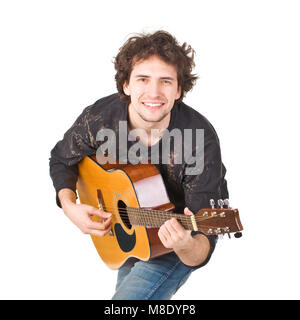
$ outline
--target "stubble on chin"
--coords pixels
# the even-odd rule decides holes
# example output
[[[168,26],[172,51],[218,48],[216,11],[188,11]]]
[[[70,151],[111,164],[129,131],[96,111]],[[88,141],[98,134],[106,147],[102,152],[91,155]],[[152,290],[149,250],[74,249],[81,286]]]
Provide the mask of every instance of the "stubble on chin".
[[[152,123],[156,123],[160,122],[168,116],[169,112],[164,113],[161,117],[160,117],[156,119],[151,119],[148,117],[147,117],[140,113],[139,114],[140,117],[143,121]]]

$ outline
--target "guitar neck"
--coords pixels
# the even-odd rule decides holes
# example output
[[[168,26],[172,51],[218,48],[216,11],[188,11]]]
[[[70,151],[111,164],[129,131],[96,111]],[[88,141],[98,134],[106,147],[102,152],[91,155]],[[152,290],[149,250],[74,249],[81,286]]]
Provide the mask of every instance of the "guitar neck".
[[[237,209],[225,208],[207,208],[199,210],[195,215],[187,215],[151,209],[127,207],[126,210],[126,216],[131,225],[136,225],[150,227],[160,227],[168,220],[174,217],[180,222],[185,229],[195,231],[200,231],[207,235],[215,234],[216,235],[235,232],[243,230],[238,211]]]
[[[187,216],[182,214],[172,213],[167,212],[158,210],[150,210],[141,208],[137,208],[127,207],[127,212],[130,224],[135,225],[145,226],[152,227],[159,227],[163,225],[166,221],[174,217],[180,222],[185,229],[189,230],[193,230],[197,229],[193,223],[192,218],[194,216]]]

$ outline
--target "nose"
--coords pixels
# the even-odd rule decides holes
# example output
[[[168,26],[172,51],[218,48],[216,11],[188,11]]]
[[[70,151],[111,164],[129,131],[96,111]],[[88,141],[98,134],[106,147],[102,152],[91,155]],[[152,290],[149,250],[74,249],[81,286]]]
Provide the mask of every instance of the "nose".
[[[149,81],[148,88],[147,87],[147,92],[148,94],[151,98],[160,96],[161,90],[160,83],[157,81]]]

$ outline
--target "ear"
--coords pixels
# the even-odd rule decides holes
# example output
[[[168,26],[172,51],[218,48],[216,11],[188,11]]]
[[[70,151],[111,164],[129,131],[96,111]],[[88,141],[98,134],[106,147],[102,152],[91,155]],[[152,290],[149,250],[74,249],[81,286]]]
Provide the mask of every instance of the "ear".
[[[125,83],[124,81],[123,88],[124,93],[128,96],[130,96],[130,92],[129,85],[126,81]]]

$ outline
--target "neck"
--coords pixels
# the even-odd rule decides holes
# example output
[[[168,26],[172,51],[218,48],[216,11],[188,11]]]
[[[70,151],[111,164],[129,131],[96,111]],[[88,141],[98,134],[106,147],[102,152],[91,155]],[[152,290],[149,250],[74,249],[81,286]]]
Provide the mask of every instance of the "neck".
[[[153,210],[138,208],[127,207],[126,212],[126,216],[127,214],[131,225],[139,225],[151,227],[159,227],[165,223],[165,222],[173,217],[177,219],[184,227],[185,229],[190,230],[198,230],[197,226],[193,220],[195,216],[189,216],[157,210]]]

